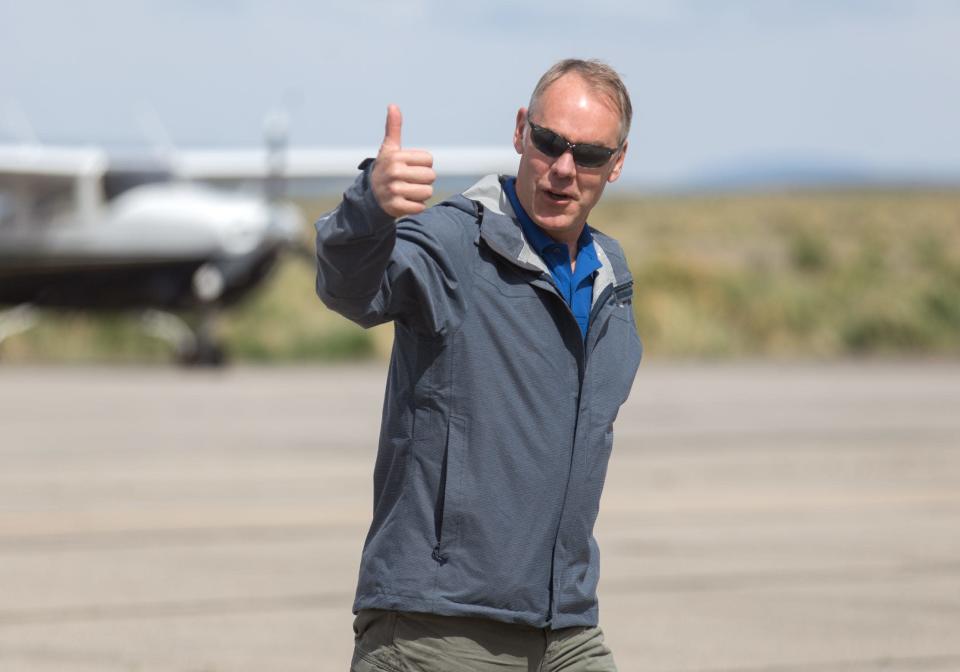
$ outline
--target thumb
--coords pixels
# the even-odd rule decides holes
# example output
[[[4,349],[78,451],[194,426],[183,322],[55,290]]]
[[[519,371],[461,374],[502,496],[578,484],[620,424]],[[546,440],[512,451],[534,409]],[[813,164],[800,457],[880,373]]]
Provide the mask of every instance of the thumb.
[[[382,145],[383,149],[399,150],[401,147],[401,134],[402,116],[398,106],[392,104],[388,106],[387,113],[384,139]]]

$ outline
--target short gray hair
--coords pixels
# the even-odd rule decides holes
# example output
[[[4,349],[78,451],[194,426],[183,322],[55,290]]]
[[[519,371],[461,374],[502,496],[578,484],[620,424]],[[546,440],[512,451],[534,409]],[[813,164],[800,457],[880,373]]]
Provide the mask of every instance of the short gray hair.
[[[556,63],[542,75],[533,92],[528,107],[530,112],[536,109],[539,100],[547,88],[563,76],[569,73],[577,74],[590,86],[607,98],[620,115],[618,146],[622,145],[629,133],[632,117],[632,106],[628,92],[620,76],[613,68],[599,60],[564,59]]]

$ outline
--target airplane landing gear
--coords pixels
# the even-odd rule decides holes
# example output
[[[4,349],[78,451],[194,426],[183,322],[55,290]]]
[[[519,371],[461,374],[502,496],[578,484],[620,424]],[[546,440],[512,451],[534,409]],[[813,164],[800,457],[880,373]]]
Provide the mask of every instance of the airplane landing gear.
[[[216,367],[223,366],[227,361],[225,350],[215,339],[215,334],[216,307],[211,305],[202,309],[198,326],[194,333],[194,349],[179,358],[180,363],[189,366],[205,366]]]
[[[225,279],[221,270],[211,262],[200,266],[194,273],[192,280],[193,293],[200,303],[196,327],[192,327],[187,321],[177,315],[156,310],[149,310],[144,313],[143,323],[149,333],[168,342],[175,348],[177,361],[182,365],[190,367],[202,366],[219,367],[227,363],[226,352],[215,338],[215,327],[217,308],[216,302],[221,296],[225,286]]]
[[[198,327],[194,329],[183,319],[177,315],[156,310],[145,311],[141,320],[146,331],[153,336],[169,343],[175,348],[177,362],[185,366],[205,366],[218,367],[227,364],[226,352],[214,337],[214,326],[215,316],[211,307],[203,310]]]

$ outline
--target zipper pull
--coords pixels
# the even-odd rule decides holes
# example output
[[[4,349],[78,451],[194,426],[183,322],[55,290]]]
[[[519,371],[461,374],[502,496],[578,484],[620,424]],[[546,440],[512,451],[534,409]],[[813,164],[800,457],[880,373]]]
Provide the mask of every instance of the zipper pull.
[[[438,564],[443,565],[447,563],[448,557],[441,554],[440,546],[438,543],[433,549],[432,553],[432,557]]]

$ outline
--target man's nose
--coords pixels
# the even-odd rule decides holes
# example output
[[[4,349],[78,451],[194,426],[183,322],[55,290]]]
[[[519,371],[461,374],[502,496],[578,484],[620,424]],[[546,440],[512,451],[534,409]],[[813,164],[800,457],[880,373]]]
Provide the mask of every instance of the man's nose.
[[[557,157],[552,166],[553,170],[558,177],[573,177],[576,173],[576,166],[571,152],[568,148],[564,153]]]

